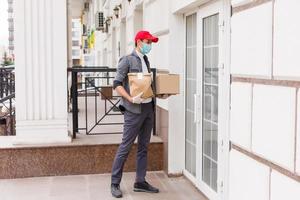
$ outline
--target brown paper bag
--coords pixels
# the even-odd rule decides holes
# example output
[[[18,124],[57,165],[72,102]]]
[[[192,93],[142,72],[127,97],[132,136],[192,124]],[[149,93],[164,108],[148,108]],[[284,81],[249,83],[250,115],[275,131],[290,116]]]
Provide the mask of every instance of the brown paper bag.
[[[128,73],[128,77],[130,90],[130,95],[134,97],[135,96],[139,95],[142,91],[143,93],[142,98],[146,99],[154,96],[154,94],[151,87],[152,80],[151,75],[151,73]]]

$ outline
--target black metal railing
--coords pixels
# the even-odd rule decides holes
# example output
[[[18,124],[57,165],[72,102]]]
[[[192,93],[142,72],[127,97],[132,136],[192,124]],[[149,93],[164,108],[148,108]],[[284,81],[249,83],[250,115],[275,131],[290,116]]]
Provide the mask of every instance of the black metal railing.
[[[0,67],[0,135],[15,135],[15,78],[14,67],[9,66],[7,67]]]
[[[14,67],[0,67],[0,99],[5,97],[9,95],[14,93],[15,91],[15,78]]]
[[[73,138],[76,138],[76,133],[83,133],[88,135],[111,134],[120,134],[123,132],[117,131],[96,132],[96,127],[103,126],[114,126],[123,125],[122,121],[117,120],[116,116],[124,114],[119,109],[118,105],[120,101],[120,96],[114,94],[112,86],[115,77],[116,69],[107,67],[90,67],[74,66],[73,68],[69,68],[68,71],[70,73],[72,81],[71,88],[70,97],[72,104],[72,126]],[[153,134],[156,134],[156,129],[155,118],[154,123]],[[151,69],[154,78],[156,75],[156,69]],[[84,105],[81,104],[80,112],[79,116],[79,104],[84,100]],[[100,97],[103,104],[99,105],[98,106]],[[94,98],[92,104],[90,98]],[[105,120],[110,117],[109,121]],[[81,125],[79,128],[79,121]],[[92,118],[91,115],[95,115]],[[156,118],[155,113],[154,116]]]
[[[15,135],[15,108],[14,104],[15,94],[11,94],[1,99],[0,100],[1,109],[0,114],[0,135]]]

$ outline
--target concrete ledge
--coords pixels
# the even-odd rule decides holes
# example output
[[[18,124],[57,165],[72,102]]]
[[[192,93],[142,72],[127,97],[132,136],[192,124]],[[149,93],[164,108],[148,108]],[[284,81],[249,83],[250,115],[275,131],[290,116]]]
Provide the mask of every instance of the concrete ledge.
[[[57,142],[53,143],[49,142],[50,143],[45,143],[45,141],[43,141],[39,143],[32,140],[30,141],[32,142],[24,143],[15,143],[15,140],[17,136],[0,136],[0,149],[11,149],[20,148],[41,147],[54,147],[75,146],[81,146],[92,145],[113,144],[119,144],[122,140],[122,134],[114,134],[94,135],[90,135],[78,134],[76,139],[74,139],[70,138],[71,141],[67,140],[66,142]],[[151,143],[161,143],[163,142],[160,136],[152,136],[151,139]]]
[[[93,143],[86,144],[77,142],[80,144],[66,145],[44,146],[20,146],[16,148],[10,147],[0,148],[0,178],[4,179],[45,176],[75,175],[80,174],[93,174],[110,173],[113,160],[119,144],[91,144]],[[148,159],[148,170],[151,171],[163,170],[163,143],[158,141],[154,142],[151,142],[149,146]],[[138,145],[134,144],[125,166],[124,171],[131,172],[135,171],[135,161],[137,146]]]

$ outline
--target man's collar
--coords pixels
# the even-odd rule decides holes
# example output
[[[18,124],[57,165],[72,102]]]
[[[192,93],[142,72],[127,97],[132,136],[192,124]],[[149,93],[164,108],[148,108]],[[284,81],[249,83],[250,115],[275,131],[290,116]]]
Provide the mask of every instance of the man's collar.
[[[136,57],[143,58],[144,56],[144,55],[137,51],[136,48],[134,48],[131,54],[132,55]]]
[[[136,49],[134,48],[131,54],[132,56],[139,57],[137,53],[136,54]]]
[[[134,56],[138,58],[142,58],[147,57],[147,56],[140,53],[140,52],[137,53],[137,49],[136,51],[135,47],[131,54],[133,56]],[[137,54],[139,53],[141,54],[141,57]]]
[[[136,54],[141,58],[145,57],[144,56],[142,53],[135,49]]]

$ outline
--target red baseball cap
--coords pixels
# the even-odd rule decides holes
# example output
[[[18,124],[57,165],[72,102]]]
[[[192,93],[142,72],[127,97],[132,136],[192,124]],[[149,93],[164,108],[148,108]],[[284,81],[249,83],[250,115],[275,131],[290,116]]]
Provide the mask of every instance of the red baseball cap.
[[[145,39],[150,40],[155,43],[158,42],[159,39],[157,39],[159,38],[152,35],[147,31],[140,31],[136,34],[135,38],[135,42],[137,42],[137,40],[141,40]]]

